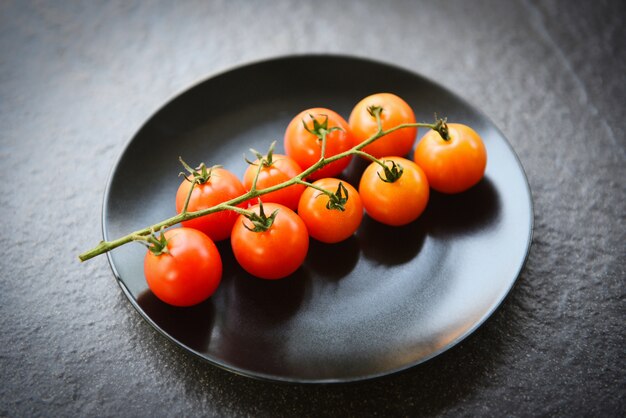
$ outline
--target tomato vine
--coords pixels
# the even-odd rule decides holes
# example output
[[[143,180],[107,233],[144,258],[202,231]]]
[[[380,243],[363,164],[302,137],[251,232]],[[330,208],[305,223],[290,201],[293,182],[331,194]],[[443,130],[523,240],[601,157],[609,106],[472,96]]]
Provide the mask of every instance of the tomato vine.
[[[313,129],[320,139],[322,152],[318,161],[294,177],[275,185],[261,189],[257,189],[258,176],[264,165],[258,164],[257,172],[250,190],[241,195],[205,209],[193,211],[187,211],[188,202],[195,187],[211,175],[211,169],[203,165],[195,170],[183,163],[185,167],[192,177],[191,183],[183,210],[178,214],[155,224],[130,233],[126,235],[110,241],[102,241],[91,249],[80,254],[78,259],[85,261],[131,242],[151,242],[150,237],[154,237],[154,231],[159,231],[177,224],[207,215],[226,210],[230,210],[252,218],[255,214],[251,211],[237,206],[245,202],[257,200],[261,196],[298,184],[311,187],[312,183],[305,180],[313,174],[332,163],[344,158],[356,155],[366,158],[385,168],[385,172],[390,170],[384,160],[380,160],[362,149],[381,138],[402,129],[423,127],[436,131],[444,139],[448,137],[448,129],[445,119],[437,119],[435,123],[424,123],[420,122],[402,123],[384,130],[381,119],[381,111],[373,108],[371,113],[376,119],[377,131],[365,140],[345,151],[331,156],[325,156],[326,138],[335,129],[328,129],[325,125],[325,120],[316,124]],[[330,191],[324,191],[330,197],[336,193]],[[395,171],[394,176],[399,177],[403,173]],[[391,169],[395,166],[393,161]]]

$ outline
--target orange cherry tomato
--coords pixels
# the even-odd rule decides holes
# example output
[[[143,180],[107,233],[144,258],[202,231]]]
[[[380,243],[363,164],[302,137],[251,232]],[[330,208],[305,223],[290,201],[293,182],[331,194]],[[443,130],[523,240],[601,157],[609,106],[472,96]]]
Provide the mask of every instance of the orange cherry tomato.
[[[262,190],[289,180],[302,172],[301,168],[296,161],[286,155],[276,154],[272,154],[269,161],[264,157],[262,162],[258,159],[251,164],[244,173],[243,182],[245,189],[250,190],[259,169],[259,164],[262,164],[256,185],[257,190]],[[272,202],[281,204],[295,211],[297,208],[300,197],[306,187],[297,183],[288,187],[274,191],[260,197],[263,202]]]
[[[287,155],[292,158],[305,170],[317,163],[321,156],[321,147],[322,143],[319,137],[315,134],[316,126],[328,130],[332,130],[326,137],[325,157],[330,157],[348,150],[353,146],[353,137],[348,124],[340,115],[330,109],[322,108],[312,108],[303,111],[293,118],[287,127],[284,138],[284,144]],[[348,166],[352,156],[348,156],[325,166],[310,176],[311,180],[338,175]]]
[[[309,237],[306,226],[300,217],[290,209],[285,206],[274,203],[263,203],[263,211],[269,217],[274,211],[278,210],[272,224],[267,230],[260,232],[253,231],[254,225],[245,215],[240,215],[232,230],[231,239],[231,245],[236,259],[243,269],[254,276],[265,279],[278,279],[283,278],[295,272],[303,263],[308,251]],[[248,209],[260,215],[260,205],[254,205]]]
[[[190,198],[187,210],[190,212],[205,209],[245,194],[246,190],[238,178],[228,170],[214,166],[211,170],[210,178],[206,182],[195,185]],[[223,240],[229,237],[234,223],[239,215],[232,211],[222,211],[182,222],[183,226],[200,230],[215,241]],[[176,195],[176,209],[179,214],[182,210],[191,185],[188,180],[182,180]],[[244,209],[247,205],[247,201],[238,205]]]
[[[213,241],[203,233],[195,229],[187,228],[177,228],[165,231],[164,236],[167,242],[167,251],[156,256],[152,251],[148,251],[144,259],[144,271],[147,283],[152,292],[163,302],[179,307],[190,306],[200,303],[212,295],[220,284],[222,273],[222,263],[220,255]]]
[[[355,145],[364,141],[378,132],[378,126],[376,118],[371,112],[371,106],[382,108],[380,115],[382,129],[386,130],[405,123],[415,123],[416,119],[412,109],[402,98],[390,93],[377,93],[362,99],[353,109],[349,118],[349,124],[355,139]],[[384,136],[362,149],[377,158],[390,155],[397,156],[405,156],[411,151],[417,135],[417,127],[398,129]]]
[[[428,181],[422,169],[413,162],[404,158],[395,157],[386,157],[382,159],[387,167],[392,168],[392,161],[402,170],[401,176],[393,182],[385,182],[381,178],[386,178],[385,171],[379,164],[374,162],[367,167],[362,175],[359,187],[359,192],[365,209],[369,216],[381,223],[393,226],[405,225],[417,219],[425,209],[429,198],[429,186]]]
[[[298,209],[298,214],[307,226],[310,236],[322,242],[329,243],[337,243],[350,237],[359,228],[363,215],[363,206],[359,195],[356,189],[346,182],[333,178],[326,178],[315,181],[313,185],[332,192],[336,195],[341,194],[338,198],[342,200],[343,210],[333,207],[330,197],[319,190],[309,187],[305,190],[300,199]],[[341,182],[342,188],[338,186]]]
[[[449,135],[449,139],[445,141],[437,131],[431,130],[423,136],[416,148],[414,155],[414,160],[424,171],[432,188],[440,192],[450,194],[462,192],[477,184],[482,178],[486,169],[487,153],[483,141],[475,131],[466,125],[454,123],[447,124]]]

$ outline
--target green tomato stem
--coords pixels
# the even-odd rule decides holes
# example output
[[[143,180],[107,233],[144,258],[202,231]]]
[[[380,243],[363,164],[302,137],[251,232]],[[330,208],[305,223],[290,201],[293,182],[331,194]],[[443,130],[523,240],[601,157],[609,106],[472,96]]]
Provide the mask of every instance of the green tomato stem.
[[[296,183],[299,184],[303,185],[307,187],[310,187],[321,192],[330,197],[333,196],[334,193],[329,190],[323,188],[312,183],[298,179],[296,177]]]
[[[386,167],[383,161],[376,158],[370,154],[366,152],[364,152],[360,150],[355,150],[354,154],[365,158],[379,165],[383,168],[385,168]]]
[[[187,213],[187,211],[191,196],[194,188],[197,183],[196,179],[194,179],[191,183],[188,193],[185,200],[184,205],[181,212],[183,213]]]

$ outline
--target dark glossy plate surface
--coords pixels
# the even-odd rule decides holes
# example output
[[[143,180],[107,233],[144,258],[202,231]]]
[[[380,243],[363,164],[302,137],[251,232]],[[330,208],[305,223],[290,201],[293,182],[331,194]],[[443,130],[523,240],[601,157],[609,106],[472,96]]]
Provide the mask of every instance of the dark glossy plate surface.
[[[253,377],[296,382],[325,382],[352,381],[384,375],[414,366],[452,347],[475,330],[496,309],[512,287],[526,259],[531,241],[533,217],[530,191],[522,167],[504,136],[483,114],[442,87],[411,72],[378,62],[338,56],[295,56],[252,64],[209,78],[169,102],[142,127],[123,152],[110,179],[104,201],[103,226],[105,239],[113,239],[175,215],[174,196],[180,181],[178,155],[194,166],[203,160],[208,165],[221,164],[241,177],[246,167],[241,155],[251,147],[263,151],[276,139],[282,152],[282,136],[290,118],[305,108],[320,106],[334,109],[347,118],[353,105],[367,95],[385,90],[402,96],[414,109],[418,120],[431,122],[434,112],[473,127],[483,138],[489,155],[485,179],[471,190],[455,197],[433,193],[426,212],[414,224],[401,228],[384,227],[366,217],[357,235],[345,242],[330,246],[312,241],[307,263],[292,277],[279,281],[265,281],[248,276],[235,262],[227,241],[219,244],[224,263],[224,279],[214,296],[199,306],[183,309],[170,307],[160,302],[147,289],[143,273],[144,247],[135,243],[121,247],[108,254],[111,266],[129,300],[149,323],[184,349],[228,370]],[[354,161],[345,177],[354,182],[364,164]]]

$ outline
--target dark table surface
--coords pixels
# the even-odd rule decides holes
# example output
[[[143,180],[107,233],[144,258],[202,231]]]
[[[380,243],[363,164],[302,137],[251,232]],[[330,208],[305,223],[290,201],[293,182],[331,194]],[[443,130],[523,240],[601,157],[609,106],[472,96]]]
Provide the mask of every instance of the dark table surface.
[[[623,122],[626,93],[626,16],[623,2],[515,1],[401,1],[277,2],[214,1],[206,2],[64,2],[4,1],[0,6],[0,155],[1,273],[0,416],[194,416],[296,416],[349,415],[623,416],[626,412],[625,300],[626,256],[626,145]],[[324,385],[277,384],[238,376],[203,362],[174,346],[144,321],[121,292],[104,256],[79,264],[77,254],[95,245],[101,238],[101,201],[108,176],[122,149],[146,119],[170,98],[202,79],[232,67],[272,57],[309,53],[346,54],[389,62],[434,79],[483,110],[506,135],[526,170],[534,202],[535,222],[534,237],[528,261],[511,293],[491,318],[469,338],[438,357],[402,373],[361,383]]]

